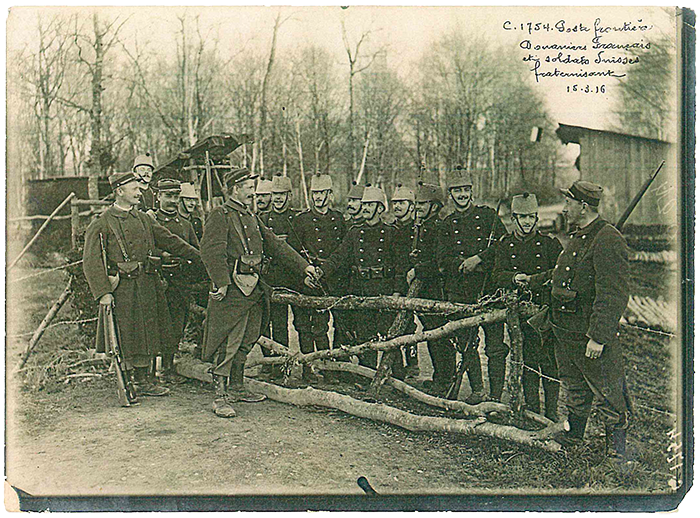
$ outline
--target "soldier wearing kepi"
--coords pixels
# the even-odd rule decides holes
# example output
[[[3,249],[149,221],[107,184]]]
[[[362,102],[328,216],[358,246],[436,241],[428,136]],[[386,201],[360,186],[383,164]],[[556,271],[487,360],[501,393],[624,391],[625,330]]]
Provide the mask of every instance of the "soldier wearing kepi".
[[[488,276],[492,266],[492,258],[487,254],[480,256],[505,233],[505,228],[494,209],[486,206],[478,206],[473,203],[473,180],[466,170],[458,168],[447,173],[447,189],[455,210],[444,218],[438,249],[438,260],[444,276],[447,300],[452,302],[475,303],[485,294],[488,287]],[[488,358],[488,370],[491,399],[500,401],[505,379],[506,358],[509,352],[504,340],[504,323],[497,323],[482,326],[486,341],[485,351]],[[478,343],[475,339],[478,328],[458,334],[457,339],[466,344],[465,360],[472,391],[469,403],[477,403],[482,399],[483,385],[480,358],[474,345]]]
[[[232,170],[224,178],[230,197],[225,204],[212,210],[206,222],[201,247],[202,258],[213,285],[207,310],[204,359],[211,360],[218,351],[213,372],[216,394],[212,409],[219,417],[235,417],[235,411],[232,405],[235,401],[254,402],[262,401],[266,397],[247,391],[244,386],[244,369],[247,356],[259,337],[266,324],[269,311],[269,288],[260,278],[264,269],[265,255],[275,258],[301,277],[306,273],[308,283],[317,272],[298,253],[259,221],[258,217],[248,209],[254,194],[256,177],[246,168]]]
[[[340,244],[346,232],[346,226],[342,213],[329,207],[334,196],[331,175],[316,174],[311,177],[310,188],[312,208],[298,214],[293,220],[294,238],[291,244],[313,264],[319,264],[333,253]],[[312,309],[292,306],[294,317],[294,325],[299,335],[300,351],[305,354],[320,350],[326,350],[330,348],[328,335],[330,316],[327,311],[319,311]],[[314,381],[314,372],[305,364],[302,375],[305,381]],[[305,294],[318,295],[320,291],[304,289]],[[328,289],[333,290],[336,286],[331,284]]]
[[[629,291],[629,266],[625,239],[615,227],[599,216],[598,209],[603,188],[586,181],[577,181],[568,189],[562,191],[565,197],[564,214],[573,232],[570,241],[559,257],[552,275],[551,303],[551,323],[557,341],[556,352],[560,378],[567,388],[566,402],[570,431],[555,437],[562,445],[569,446],[582,442],[594,395],[602,401],[600,409],[605,424],[607,452],[614,458],[624,458],[626,451],[626,437],[631,409],[626,383],[623,352],[619,339],[619,322],[628,303]]]
[[[361,202],[363,195],[364,187],[358,184],[353,179],[352,184],[347,196],[347,205],[345,215],[345,219],[349,226],[357,224],[361,224],[365,221],[361,214],[362,208]]]
[[[410,188],[398,183],[392,195],[391,200],[396,229],[396,253],[404,266],[404,270],[395,272],[404,279],[410,266],[409,256],[413,250],[417,239],[415,227],[415,193]],[[407,368],[405,372],[415,377],[418,373],[418,365],[417,350],[415,346],[406,347],[405,351]],[[413,333],[416,329],[415,321],[410,317],[405,330],[406,334]]]
[[[199,252],[192,246],[157,223],[150,217],[134,208],[140,202],[141,184],[133,172],[110,175],[110,184],[115,194],[115,203],[101,214],[87,229],[83,257],[83,269],[93,295],[104,306],[114,305],[114,311],[127,372],[131,371],[135,380],[137,394],[145,396],[160,396],[168,394],[168,389],[151,383],[147,375],[154,356],[172,341],[172,327],[160,271],[160,259],[153,254],[158,249],[165,250],[174,255],[199,262]],[[104,352],[104,331],[98,328],[98,352]],[[106,260],[106,272],[103,260],[103,243]]]
[[[260,216],[267,213],[271,210],[272,188],[272,181],[263,178],[259,178],[257,184],[255,192],[255,212]]]
[[[184,333],[189,311],[189,287],[192,281],[186,274],[191,268],[188,260],[159,249],[155,252],[162,260],[162,269],[163,275],[168,285],[165,292],[171,317],[171,322],[173,329],[170,342],[164,344],[162,351],[162,380],[169,383],[182,384],[185,380],[176,373],[174,367],[174,357]],[[178,180],[170,179],[162,179],[157,184],[157,195],[159,208],[154,215],[156,221],[171,232],[181,238],[195,248],[199,248],[199,241],[191,224],[179,215],[177,209],[181,192],[181,185]]]
[[[538,204],[535,194],[525,193],[513,197],[511,205],[511,219],[515,225],[512,234],[503,236],[494,246],[494,264],[492,276],[495,286],[507,288],[523,287],[532,284],[532,302],[541,305],[549,305],[549,293],[543,286],[549,280],[562,247],[556,238],[543,235],[537,230]],[[557,407],[559,390],[557,366],[554,351],[554,337],[551,330],[541,333],[525,322],[522,326],[523,338],[523,360],[525,364],[522,381],[526,405],[528,409],[536,413],[540,413],[540,371],[543,376],[542,381],[545,399],[545,416],[557,422]]]
[[[386,196],[380,188],[366,185],[362,200],[362,212],[365,222],[350,228],[342,243],[325,264],[326,272],[331,279],[337,272],[351,271],[348,293],[362,296],[399,295],[406,292],[406,279],[397,273],[403,271],[405,267],[396,253],[396,227],[382,222],[382,215],[388,208]],[[379,335],[385,337],[395,317],[393,312],[368,311],[358,310],[351,313],[354,323],[353,327],[359,342],[365,342]],[[377,352],[370,350],[360,355],[359,360],[361,365],[373,368],[377,367]],[[403,364],[398,357],[396,364],[392,366],[395,377],[403,377]]]
[[[437,260],[437,247],[441,223],[439,213],[444,205],[442,189],[437,185],[419,182],[416,194],[416,220],[413,247],[409,255],[410,269],[407,274],[408,285],[415,279],[421,280],[421,287],[416,297],[443,301],[444,296],[441,275]],[[431,392],[443,394],[449,384],[455,371],[455,352],[448,339],[443,338],[428,342],[428,348],[433,366],[433,378],[425,384]],[[419,314],[418,316],[425,330],[435,329],[447,323],[447,319],[440,315]]]
[[[296,233],[292,225],[295,217],[299,212],[291,207],[292,193],[292,181],[287,177],[278,174],[273,176],[271,189],[272,195],[272,210],[261,215],[261,221],[279,237],[283,238],[294,248],[298,250],[298,244],[295,239]],[[284,346],[288,346],[289,305],[285,304],[271,303],[270,308],[270,325],[264,329],[263,335],[271,338]],[[272,258],[270,264],[268,273],[265,277],[265,281],[273,287],[284,287],[297,290],[301,288],[300,283],[294,281],[281,263]],[[278,378],[282,375],[280,366],[263,365],[262,375]],[[264,356],[276,356],[271,351],[262,348]]]
[[[178,215],[185,220],[189,221],[193,228],[198,240],[201,240],[203,232],[203,223],[202,219],[197,212],[198,198],[193,185],[186,182],[181,184],[181,188],[180,197],[178,205]]]
[[[144,212],[156,209],[156,196],[151,184],[153,173],[155,169],[154,163],[150,154],[146,154],[135,156],[134,163],[132,170],[142,184],[142,193],[138,208]]]

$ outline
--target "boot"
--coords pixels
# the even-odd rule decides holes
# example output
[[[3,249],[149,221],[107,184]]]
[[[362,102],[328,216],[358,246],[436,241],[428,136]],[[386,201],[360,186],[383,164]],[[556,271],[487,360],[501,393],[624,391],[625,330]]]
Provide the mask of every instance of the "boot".
[[[568,417],[568,422],[570,426],[570,430],[566,432],[557,433],[552,436],[554,440],[566,448],[571,448],[576,447],[582,444],[588,417],[583,417],[570,414]]]
[[[490,385],[490,399],[494,401],[500,402],[502,395],[505,380],[506,358],[490,358],[488,362],[488,373]]]
[[[169,389],[154,384],[149,380],[148,367],[137,367],[134,374],[135,382],[135,390],[137,396],[164,396],[170,393]]]
[[[161,374],[161,380],[165,383],[173,385],[181,385],[187,383],[187,379],[177,373],[174,364],[174,354],[170,353],[162,355],[162,364],[163,370]]]
[[[231,418],[236,416],[236,412],[231,403],[232,403],[226,391],[226,385],[227,377],[220,375],[214,375],[215,389],[215,398],[212,407],[213,412],[218,416],[224,418]]]
[[[264,401],[268,397],[264,395],[252,393],[245,388],[244,383],[244,370],[245,366],[244,363],[234,363],[233,366],[230,385],[230,391],[232,396],[234,396],[236,401],[239,401],[252,403]]]
[[[606,456],[607,456],[616,461],[622,461],[626,460],[626,442],[627,430],[623,428],[617,428],[613,426],[606,426]]]
[[[544,393],[545,397],[545,417],[555,422],[558,422],[558,412],[559,390],[559,384],[548,380],[543,380]]]
[[[126,380],[126,393],[128,402],[132,405],[135,406],[140,404],[136,392],[134,380],[134,374],[133,370],[124,371]]]

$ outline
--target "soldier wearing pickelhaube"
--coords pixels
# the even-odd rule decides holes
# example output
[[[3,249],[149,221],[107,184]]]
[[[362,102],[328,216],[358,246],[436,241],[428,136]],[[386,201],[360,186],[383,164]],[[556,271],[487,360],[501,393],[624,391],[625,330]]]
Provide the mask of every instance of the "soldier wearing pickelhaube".
[[[185,182],[181,184],[180,199],[178,205],[178,212],[180,217],[190,222],[198,239],[201,239],[203,232],[203,221],[198,212],[198,198],[193,184]]]
[[[261,216],[271,210],[272,189],[272,181],[259,177],[255,191],[255,213]]]
[[[365,222],[350,228],[342,243],[323,266],[326,273],[330,279],[338,272],[351,271],[348,293],[363,296],[394,295],[406,294],[406,278],[396,273],[404,270],[404,265],[396,252],[396,227],[385,223],[381,217],[388,209],[387,197],[380,188],[366,185],[362,200],[362,212]],[[385,337],[395,317],[393,312],[356,310],[348,313],[352,315],[354,320],[353,328],[359,343],[365,342],[380,335]],[[360,364],[372,368],[377,368],[377,352],[371,350],[360,355]],[[399,378],[403,377],[403,364],[399,357],[397,363],[393,367],[393,375]]]
[[[492,277],[495,286],[513,289],[531,285],[532,302],[541,305],[549,305],[549,290],[544,285],[551,276],[558,257],[562,250],[562,246],[556,238],[544,235],[537,229],[538,203],[535,194],[525,193],[513,197],[511,205],[511,219],[514,225],[513,233],[504,236],[493,246],[494,262]],[[523,323],[523,360],[525,364],[522,381],[526,405],[533,412],[540,413],[540,372],[545,399],[545,416],[556,422],[559,388],[557,367],[554,349],[554,337],[550,329],[541,333],[528,323]]]
[[[155,169],[154,163],[150,154],[145,152],[145,154],[136,156],[134,160],[134,164],[132,170],[142,184],[142,192],[140,202],[138,208],[144,212],[156,209],[156,196],[151,184],[153,173]]]
[[[483,260],[480,256],[505,233],[505,228],[493,208],[473,204],[473,180],[466,170],[458,168],[448,172],[447,179],[448,196],[452,202],[454,210],[443,219],[438,248],[438,260],[444,276],[446,294],[448,301],[468,303],[474,303],[488,291],[488,276],[493,264],[491,258],[485,255]],[[508,348],[504,341],[504,323],[496,323],[483,326],[486,340],[485,352],[488,358],[488,370],[491,399],[500,401],[505,379],[505,367]],[[472,391],[469,403],[478,403],[482,398],[483,384],[480,359],[477,350],[473,347],[477,342],[472,334],[478,332],[478,327],[472,330],[459,333],[456,338],[467,345],[465,360]]]
[[[353,180],[352,184],[347,196],[347,205],[344,217],[349,226],[356,224],[361,224],[365,221],[361,213],[362,208],[361,206],[361,202],[363,195],[364,187]]]
[[[341,213],[331,207],[333,196],[333,187],[331,175],[316,174],[311,177],[310,190],[312,207],[302,212],[293,219],[294,238],[291,244],[312,263],[318,265],[335,251],[340,244],[346,232],[346,224]],[[330,348],[328,335],[330,315],[327,311],[319,311],[308,308],[292,306],[294,317],[294,325],[299,335],[300,349],[302,353],[310,353],[315,350],[326,350]],[[306,364],[302,374],[306,381],[314,381],[315,375]],[[304,288],[303,293],[318,295],[320,291]],[[332,282],[327,286],[332,293],[336,287]]]
[[[189,287],[192,281],[186,274],[191,262],[184,258],[173,255],[164,250],[156,249],[156,255],[162,258],[162,274],[168,285],[165,292],[170,313],[173,330],[171,334],[171,340],[167,342],[161,352],[162,360],[162,380],[171,383],[181,383],[186,381],[176,373],[174,367],[174,357],[183,336],[189,310]],[[199,249],[199,241],[191,224],[178,214],[177,208],[181,191],[181,185],[179,181],[174,179],[163,179],[157,182],[157,191],[158,209],[154,215],[155,220],[161,225],[193,246]]]
[[[135,378],[137,395],[150,396],[161,396],[169,393],[168,389],[152,383],[148,375],[154,356],[172,342],[172,327],[160,271],[160,259],[154,253],[159,249],[192,261],[199,261],[198,250],[136,208],[141,198],[141,183],[134,172],[111,174],[109,181],[115,195],[115,202],[90,224],[86,232],[83,256],[83,269],[93,295],[102,307],[113,305],[126,371]],[[104,331],[100,326],[97,338],[97,352],[105,352]]]
[[[201,256],[213,285],[207,310],[204,360],[216,360],[213,372],[216,394],[212,408],[216,415],[222,417],[235,417],[233,405],[236,401],[255,402],[263,400],[264,396],[249,392],[244,385],[244,369],[247,356],[266,326],[269,309],[270,288],[261,279],[265,269],[265,256],[273,257],[287,266],[292,274],[298,273],[299,277],[306,276],[309,283],[316,270],[282,239],[277,237],[249,210],[254,194],[256,176],[246,169],[233,169],[224,179],[230,197],[223,205],[212,210],[206,222],[201,247]]]
[[[624,238],[618,230],[597,214],[603,187],[584,181],[577,181],[568,189],[562,189],[565,199],[564,214],[572,231],[570,240],[558,259],[552,277],[550,316],[553,330],[557,341],[556,354],[560,378],[567,388],[566,402],[570,431],[554,437],[566,447],[581,443],[594,396],[603,401],[599,408],[605,425],[607,453],[616,459],[625,459],[626,439],[631,409],[626,382],[623,351],[619,338],[619,323],[628,303],[629,281],[628,249]]]
[[[278,236],[286,240],[293,248],[299,249],[292,222],[299,211],[291,208],[292,194],[292,181],[287,177],[277,174],[272,179],[271,193],[272,193],[271,210],[261,215],[260,220]],[[288,346],[289,342],[288,335],[288,318],[289,306],[285,304],[271,303],[270,310],[270,325],[263,330],[263,335],[271,338],[282,345]],[[293,279],[283,265],[272,257],[268,273],[265,277],[266,282],[274,287],[284,287],[296,290],[301,289],[301,283]],[[262,376],[281,377],[281,370],[279,366],[263,365]],[[272,352],[263,348],[263,355],[268,356],[275,356]]]
[[[440,211],[444,205],[444,198],[441,186],[419,182],[416,194],[416,216],[413,248],[409,256],[410,269],[407,274],[407,280],[409,284],[415,279],[421,280],[421,288],[416,297],[443,301],[444,294],[442,278],[437,259],[437,246],[441,226]],[[431,393],[442,394],[450,384],[455,371],[455,351],[447,338],[428,341],[428,349],[433,366],[433,379],[426,382],[426,386]],[[440,315],[419,314],[418,317],[426,330],[434,329],[447,323],[447,319]]]
[[[396,253],[401,259],[405,271],[397,271],[395,274],[405,278],[407,271],[410,267],[409,256],[413,250],[416,239],[415,232],[415,193],[410,188],[399,183],[392,194],[391,201],[396,231]],[[419,372],[418,367],[417,348],[413,346],[405,349],[408,375],[417,376]],[[411,318],[407,324],[405,333],[413,333],[416,328],[415,321]]]

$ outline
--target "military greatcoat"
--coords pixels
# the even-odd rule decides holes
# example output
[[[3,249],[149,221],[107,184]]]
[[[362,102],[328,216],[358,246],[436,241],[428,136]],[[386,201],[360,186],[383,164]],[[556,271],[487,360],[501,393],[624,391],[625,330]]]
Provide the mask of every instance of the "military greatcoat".
[[[133,208],[128,212],[112,206],[91,223],[86,232],[83,259],[83,269],[93,295],[97,301],[108,292],[114,295],[114,312],[119,330],[122,350],[126,361],[135,356],[151,356],[157,353],[168,340],[172,340],[170,318],[164,292],[163,280],[160,274],[146,273],[144,266],[148,255],[153,255],[158,247],[175,255],[199,262],[199,252],[189,244],[156,222],[146,214]],[[103,262],[100,235],[106,246],[107,267],[110,275],[117,274],[117,263],[129,262],[140,263],[136,273],[129,276],[120,273],[120,281],[116,289],[112,289]],[[105,352],[103,330],[98,328],[97,352]],[[124,254],[113,230],[118,232],[128,258]]]
[[[601,414],[606,423],[617,425],[626,422],[626,414],[630,409],[624,370],[624,358],[618,336],[619,322],[628,303],[629,283],[628,249],[624,238],[616,228],[599,217],[585,227],[573,233],[567,247],[560,255],[552,275],[552,291],[551,320],[557,341],[556,355],[562,381],[567,384],[568,394],[567,406],[570,414],[587,417],[590,410],[593,394],[602,399]],[[586,358],[585,354],[589,338],[605,346],[599,359]]]
[[[232,280],[232,273],[236,263],[243,255],[260,254],[272,257],[288,267],[294,273],[301,276],[308,264],[298,253],[259,221],[258,217],[249,211],[246,206],[234,200],[229,200],[223,205],[212,210],[207,220],[201,246],[202,259],[215,288],[229,286],[226,296],[220,301],[209,298],[205,331],[205,359],[210,359],[220,346],[225,343],[232,329],[238,325],[242,314],[246,314],[259,304],[263,304],[267,309],[264,313],[261,327],[244,340],[241,346],[252,346],[266,326],[269,313],[269,286],[261,280],[247,297]]]

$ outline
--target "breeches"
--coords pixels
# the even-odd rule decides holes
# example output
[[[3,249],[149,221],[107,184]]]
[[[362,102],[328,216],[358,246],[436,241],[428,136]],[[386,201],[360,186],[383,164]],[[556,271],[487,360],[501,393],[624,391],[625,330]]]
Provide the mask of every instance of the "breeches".
[[[215,375],[229,376],[234,363],[245,363],[246,358],[259,338],[263,315],[263,303],[252,305],[248,311],[240,312],[236,317],[232,327],[228,335],[225,349],[220,349],[214,372]]]

